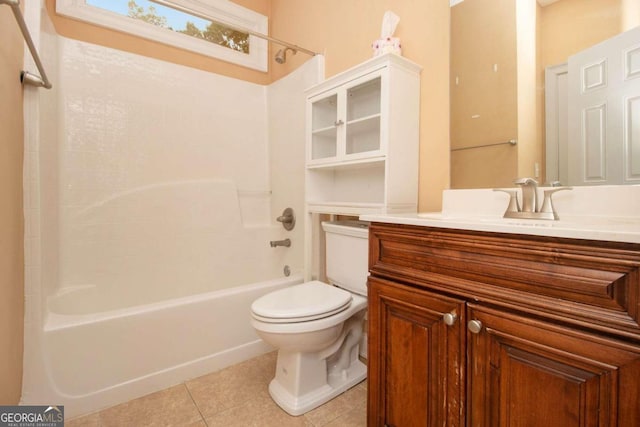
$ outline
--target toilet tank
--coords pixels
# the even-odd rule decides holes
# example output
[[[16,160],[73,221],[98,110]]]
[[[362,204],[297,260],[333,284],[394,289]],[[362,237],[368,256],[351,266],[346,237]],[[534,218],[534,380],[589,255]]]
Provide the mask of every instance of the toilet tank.
[[[368,257],[368,223],[359,221],[332,221],[321,223],[325,233],[326,249],[326,274],[330,283],[352,292],[365,296],[367,295]]]

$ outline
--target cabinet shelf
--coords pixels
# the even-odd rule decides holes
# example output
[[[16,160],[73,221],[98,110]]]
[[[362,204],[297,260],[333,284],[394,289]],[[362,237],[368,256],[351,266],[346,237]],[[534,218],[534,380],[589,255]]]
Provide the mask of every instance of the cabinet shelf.
[[[346,123],[347,126],[356,127],[357,125],[357,129],[367,130],[374,127],[376,123],[379,123],[381,115],[379,113],[356,119],[350,121]],[[312,135],[332,136],[337,128],[336,124],[312,130]]]
[[[351,120],[347,122],[347,126],[353,126],[359,124],[359,123],[374,122],[376,121],[379,122],[381,115],[380,113],[376,113],[368,116],[355,119]]]
[[[357,161],[346,164],[338,162],[322,167],[307,168],[307,200],[311,203],[321,206],[368,206],[372,204],[382,206],[385,200],[385,161],[382,157],[372,161]]]
[[[383,203],[351,203],[326,201],[318,202],[308,201],[307,204],[308,212],[313,213],[317,213],[339,215],[358,216],[364,214],[376,214],[385,212],[385,207]]]
[[[353,155],[363,155],[368,152],[377,152],[381,151],[380,115],[376,114],[363,118],[351,121],[347,124],[345,153],[346,157]]]
[[[337,126],[333,125],[314,130],[312,132],[313,135],[321,136],[325,136],[329,137],[330,136],[334,136],[335,138],[335,134]]]
[[[378,156],[374,157],[370,157],[348,160],[334,161],[329,160],[322,163],[307,164],[307,170],[313,170],[319,169],[326,170],[331,170],[350,169],[355,170],[374,166],[376,164],[385,162],[386,158],[385,156]]]
[[[358,85],[348,89],[347,94],[349,101],[347,108],[347,121],[353,121],[373,115],[381,113],[381,90],[382,82],[380,77],[376,77]]]

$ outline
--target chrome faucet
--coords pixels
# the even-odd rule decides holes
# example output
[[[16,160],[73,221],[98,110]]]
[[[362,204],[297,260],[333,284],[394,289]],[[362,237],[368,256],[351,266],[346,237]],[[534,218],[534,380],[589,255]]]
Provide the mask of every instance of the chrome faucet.
[[[539,209],[537,181],[531,178],[520,178],[513,182],[521,187],[522,201],[522,206],[518,200],[518,191],[515,189],[493,189],[497,191],[505,192],[510,195],[509,204],[503,216],[505,218],[534,219],[557,220],[559,217],[554,208],[552,201],[552,194],[558,191],[567,190],[571,190],[571,187],[555,187],[544,191],[544,198],[541,206]]]
[[[270,246],[273,248],[280,246],[289,247],[291,246],[291,241],[289,238],[285,238],[287,239],[281,240],[270,241]]]

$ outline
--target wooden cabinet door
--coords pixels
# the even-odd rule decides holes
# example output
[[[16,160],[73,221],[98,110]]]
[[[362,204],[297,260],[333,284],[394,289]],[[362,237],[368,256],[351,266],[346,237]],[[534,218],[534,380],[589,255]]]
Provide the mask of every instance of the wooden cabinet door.
[[[467,315],[469,322],[479,321],[482,327],[478,333],[467,331],[468,353],[468,426],[507,426],[511,427],[636,426],[640,425],[640,346],[594,335],[573,329],[469,303]]]
[[[463,301],[408,287],[376,278],[369,278],[369,374],[368,425],[405,427],[418,426],[464,426],[464,366],[465,314]]]

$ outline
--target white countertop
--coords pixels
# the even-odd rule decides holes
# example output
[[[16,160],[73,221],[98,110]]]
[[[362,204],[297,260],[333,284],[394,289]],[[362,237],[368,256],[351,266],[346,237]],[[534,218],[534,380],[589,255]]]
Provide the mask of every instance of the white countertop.
[[[513,219],[490,216],[447,216],[440,213],[408,213],[406,214],[374,214],[364,215],[359,218],[364,221],[411,225],[479,231],[507,233],[594,240],[636,243],[640,243],[640,217],[597,217],[591,216],[577,217],[566,217],[557,221]]]
[[[640,185],[630,186],[607,186],[575,187],[570,191],[562,191],[554,195],[554,204],[560,220],[518,219],[502,218],[508,203],[508,195],[501,192],[495,192],[490,189],[468,190],[446,190],[443,194],[443,212],[428,213],[368,214],[359,218],[364,221],[481,231],[594,240],[636,243],[640,243]]]

